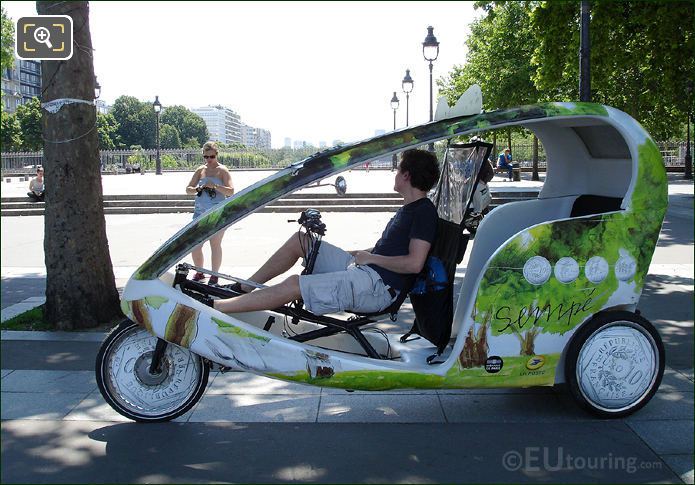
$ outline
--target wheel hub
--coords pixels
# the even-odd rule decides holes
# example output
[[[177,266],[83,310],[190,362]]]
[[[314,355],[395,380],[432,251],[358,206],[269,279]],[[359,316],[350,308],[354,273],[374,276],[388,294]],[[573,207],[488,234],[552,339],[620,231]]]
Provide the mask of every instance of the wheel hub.
[[[134,365],[134,372],[137,379],[145,386],[159,386],[165,383],[168,379],[170,375],[170,362],[167,356],[163,355],[161,359],[159,371],[154,373],[150,372],[150,368],[152,361],[153,351],[148,351],[139,356]]]
[[[577,366],[577,377],[581,384],[581,389],[585,396],[602,409],[617,410],[633,405],[644,397],[653,384],[658,370],[657,353],[652,338],[629,325],[629,322],[620,322],[624,325],[615,325],[601,330],[588,339],[579,355]]]

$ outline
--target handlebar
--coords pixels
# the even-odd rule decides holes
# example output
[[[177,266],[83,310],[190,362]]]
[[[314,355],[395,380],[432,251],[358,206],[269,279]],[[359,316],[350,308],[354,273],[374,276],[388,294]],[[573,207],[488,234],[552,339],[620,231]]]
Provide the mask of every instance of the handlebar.
[[[326,231],[326,227],[325,223],[321,222],[321,215],[319,210],[310,208],[303,211],[300,215],[299,219],[288,219],[288,222],[297,222],[301,225],[308,231],[324,237]]]

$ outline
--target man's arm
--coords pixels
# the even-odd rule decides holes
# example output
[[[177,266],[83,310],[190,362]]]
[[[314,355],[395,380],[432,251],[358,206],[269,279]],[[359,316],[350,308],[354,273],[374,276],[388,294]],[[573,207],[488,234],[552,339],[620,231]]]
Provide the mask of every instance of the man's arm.
[[[356,262],[361,265],[368,264],[374,264],[396,273],[407,274],[416,274],[421,271],[426,261],[431,245],[428,241],[412,238],[409,244],[409,253],[401,256],[390,256],[378,255],[363,251],[355,251],[354,254]]]

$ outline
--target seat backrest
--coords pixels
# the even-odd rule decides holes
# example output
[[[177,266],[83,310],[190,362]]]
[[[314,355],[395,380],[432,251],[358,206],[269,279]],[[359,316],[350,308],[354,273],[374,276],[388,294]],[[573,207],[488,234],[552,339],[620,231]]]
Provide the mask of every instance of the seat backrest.
[[[462,233],[462,229],[460,225],[440,218],[438,220],[436,238],[428,254],[428,259],[433,255],[439,258],[444,264],[446,268],[449,285],[453,285],[453,281],[455,272],[456,265],[461,262],[467,246],[469,236]],[[368,313],[354,312],[358,315],[366,317],[376,316],[386,314],[390,314],[392,320],[395,320],[395,316],[415,284],[417,277],[414,277],[412,283],[407,291],[402,291],[390,306],[380,311]],[[427,262],[425,266],[420,274],[427,271]]]
[[[594,214],[598,214],[617,211],[621,209],[622,198],[618,197],[612,197],[586,194],[577,197],[572,207],[570,217],[579,217]]]

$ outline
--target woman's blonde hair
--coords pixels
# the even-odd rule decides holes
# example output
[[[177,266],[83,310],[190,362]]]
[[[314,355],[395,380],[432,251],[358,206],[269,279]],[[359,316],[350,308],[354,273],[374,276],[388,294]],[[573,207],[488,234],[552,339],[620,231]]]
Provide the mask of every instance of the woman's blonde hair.
[[[213,151],[217,154],[219,153],[218,151],[218,147],[216,143],[217,142],[209,141],[204,144],[202,148],[202,152],[204,153],[207,151]]]

